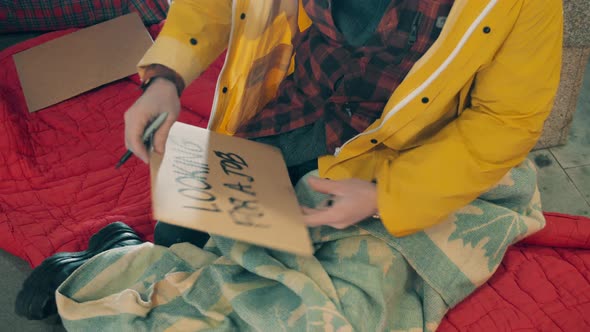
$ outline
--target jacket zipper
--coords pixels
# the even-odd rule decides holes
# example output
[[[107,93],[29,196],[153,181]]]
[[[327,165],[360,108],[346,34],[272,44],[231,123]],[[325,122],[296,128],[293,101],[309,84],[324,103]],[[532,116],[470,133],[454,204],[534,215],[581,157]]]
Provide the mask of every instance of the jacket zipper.
[[[408,50],[414,45],[417,40],[418,30],[422,20],[423,15],[420,11],[414,17],[410,33],[406,47],[407,51]]]
[[[396,64],[399,65],[409,52],[417,40],[419,28],[422,21],[423,14],[421,12],[417,12],[413,19],[408,39],[406,44],[401,54],[397,57]]]

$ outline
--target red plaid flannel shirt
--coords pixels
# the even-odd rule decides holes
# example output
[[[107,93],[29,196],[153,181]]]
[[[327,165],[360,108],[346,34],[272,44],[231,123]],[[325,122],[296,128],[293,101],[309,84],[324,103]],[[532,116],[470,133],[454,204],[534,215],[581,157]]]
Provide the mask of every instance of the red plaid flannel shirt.
[[[146,25],[158,23],[165,18],[169,5],[167,0],[45,0],[20,0],[16,1],[0,1],[0,32],[27,31],[47,31],[90,26],[132,12],[137,12]]]
[[[387,101],[418,59],[426,52],[439,35],[441,20],[447,16],[454,0],[400,0],[391,1],[373,36],[362,47],[354,48],[348,45],[333,21],[330,6],[325,2],[333,0],[303,0],[305,10],[313,23],[310,28],[301,33],[295,43],[295,71],[283,81],[279,87],[277,98],[271,102],[258,114],[239,129],[236,135],[251,138],[275,135],[302,127],[324,119],[327,151],[331,153],[350,138],[363,131],[380,116]]]

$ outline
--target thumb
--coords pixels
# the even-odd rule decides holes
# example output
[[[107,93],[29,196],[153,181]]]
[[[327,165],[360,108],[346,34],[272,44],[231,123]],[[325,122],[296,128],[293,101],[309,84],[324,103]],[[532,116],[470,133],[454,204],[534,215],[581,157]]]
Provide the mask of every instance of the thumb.
[[[154,141],[153,145],[154,149],[159,155],[164,153],[166,141],[172,126],[176,120],[176,116],[175,118],[170,112],[169,115],[164,122],[156,132],[154,136]]]
[[[336,194],[338,187],[338,183],[335,181],[320,178],[318,177],[312,176],[308,178],[308,184],[311,188],[312,189],[317,192],[327,194]]]

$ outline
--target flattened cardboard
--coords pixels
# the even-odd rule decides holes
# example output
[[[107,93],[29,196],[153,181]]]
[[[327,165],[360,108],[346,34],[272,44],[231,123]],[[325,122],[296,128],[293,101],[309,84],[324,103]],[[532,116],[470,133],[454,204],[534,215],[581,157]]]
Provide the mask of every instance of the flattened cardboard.
[[[14,55],[14,60],[29,111],[34,112],[65,100],[100,86],[136,73],[136,65],[153,42],[137,13],[133,13],[83,29],[45,43]]]
[[[270,146],[240,138],[223,135],[200,128],[177,122],[171,129],[166,145],[164,156],[152,153],[150,161],[152,184],[152,200],[154,218],[172,224],[202,231],[262,246],[302,255],[311,255],[313,251],[307,228],[303,222],[303,217],[283,159],[280,151]]]

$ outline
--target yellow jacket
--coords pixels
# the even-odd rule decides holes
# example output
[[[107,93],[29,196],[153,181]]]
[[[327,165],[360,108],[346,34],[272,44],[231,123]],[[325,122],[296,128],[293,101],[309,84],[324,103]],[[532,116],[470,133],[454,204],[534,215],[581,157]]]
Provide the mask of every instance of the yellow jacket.
[[[562,0],[456,0],[440,36],[431,48],[415,65],[403,82],[393,93],[380,118],[364,132],[348,141],[332,155],[319,158],[320,176],[336,179],[353,177],[377,181],[379,211],[384,224],[393,235],[401,236],[424,229],[441,221],[451,213],[472,201],[499,181],[510,169],[523,161],[540,135],[544,121],[550,112],[559,81],[562,43]],[[243,120],[250,118],[275,96],[279,83],[293,69],[291,39],[297,31],[308,27],[311,23],[297,0],[175,0],[171,5],[167,22],[153,46],[139,63],[140,70],[150,64],[162,64],[176,71],[188,85],[227,47],[226,62],[219,78],[209,125],[210,129],[232,135]]]

